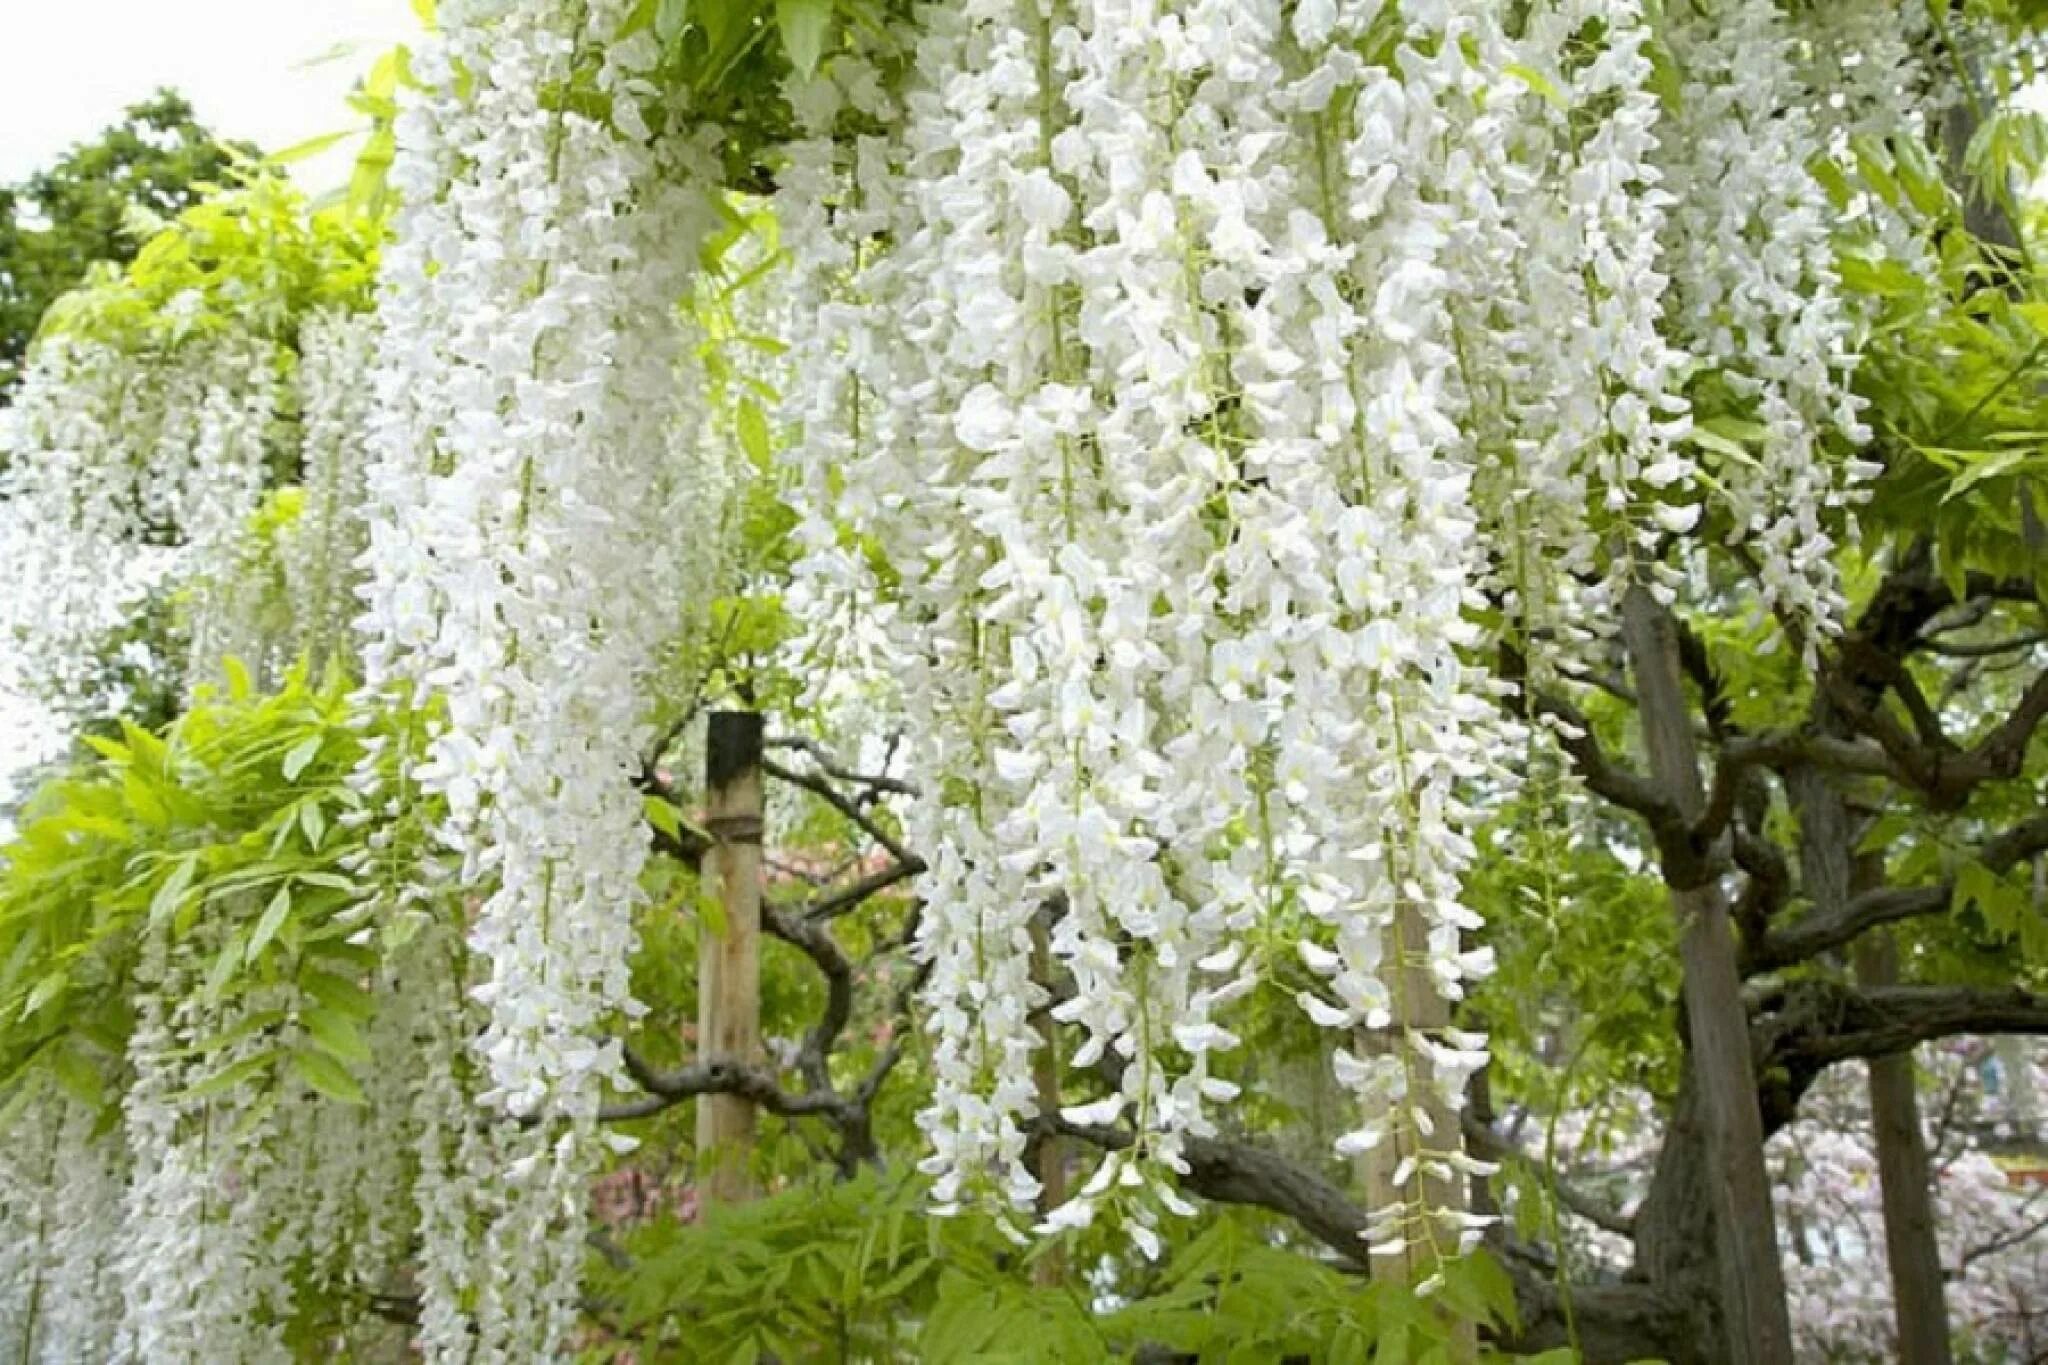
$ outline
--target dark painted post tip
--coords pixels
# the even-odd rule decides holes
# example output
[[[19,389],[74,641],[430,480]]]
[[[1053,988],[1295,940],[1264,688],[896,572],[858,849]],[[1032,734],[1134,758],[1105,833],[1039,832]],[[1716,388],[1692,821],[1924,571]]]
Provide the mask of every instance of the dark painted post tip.
[[[715,711],[708,718],[706,757],[706,777],[711,790],[720,789],[759,767],[764,751],[764,717],[756,711]]]

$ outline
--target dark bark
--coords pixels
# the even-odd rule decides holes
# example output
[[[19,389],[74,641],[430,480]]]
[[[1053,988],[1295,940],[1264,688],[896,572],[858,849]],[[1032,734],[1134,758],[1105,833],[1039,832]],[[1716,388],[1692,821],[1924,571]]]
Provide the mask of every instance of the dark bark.
[[[1910,1052],[1870,1059],[1868,1078],[1898,1351],[1902,1365],[1951,1365],[1949,1327],[1932,1203],[1931,1174],[1920,1121]],[[1843,918],[1856,892],[1883,884],[1883,855],[1856,854],[1860,830],[1840,787],[1823,769],[1806,767],[1792,771],[1787,786],[1799,817],[1802,882],[1809,902],[1823,919]],[[1853,955],[1858,985],[1882,988],[1897,985],[1896,951],[1888,933],[1881,930],[1856,940]],[[1833,730],[1833,713],[1824,700],[1815,708],[1820,725]]]
[[[1901,1052],[1871,1059],[1868,1064],[1870,1101],[1879,1168],[1884,1226],[1893,1294],[1899,1358],[1903,1365],[1951,1365],[1949,1324],[1932,1198],[1930,1163],[1921,1126],[1911,1052]],[[1876,933],[1858,943],[1855,958],[1859,985],[1885,987],[1897,983],[1896,951],[1888,935]]]
[[[1705,1141],[1704,1168],[1720,1296],[1722,1343],[1732,1365],[1792,1365],[1791,1327],[1763,1146],[1756,1080],[1727,899],[1716,877],[1694,878],[1692,867],[1674,868],[1668,855],[1664,869],[1679,927],[1688,1042],[1688,1067]],[[1705,806],[1674,622],[1643,586],[1631,587],[1623,604],[1623,635],[1635,675],[1645,747],[1656,782],[1688,822],[1698,818]]]

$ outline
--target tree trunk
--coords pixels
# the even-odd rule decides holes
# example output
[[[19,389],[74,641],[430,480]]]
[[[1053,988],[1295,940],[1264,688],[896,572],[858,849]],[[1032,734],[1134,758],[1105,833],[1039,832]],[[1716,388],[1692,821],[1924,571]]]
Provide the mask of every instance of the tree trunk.
[[[1920,1122],[1911,1052],[1872,1058],[1868,1064],[1869,1092],[1879,1170],[1881,1201],[1893,1297],[1898,1359],[1905,1365],[1951,1365],[1950,1336],[1931,1193],[1932,1174]],[[1801,825],[1800,863],[1805,895],[1817,913],[1837,914],[1857,892],[1884,885],[1884,856],[1856,853],[1862,832],[1835,780],[1815,768],[1796,769],[1787,785]],[[1850,949],[1857,982],[1866,988],[1897,985],[1896,947],[1889,930],[1880,927],[1857,940]],[[1833,712],[1823,704],[1815,709],[1821,726],[1834,728]]]
[[[1870,1101],[1879,1167],[1885,1235],[1894,1299],[1900,1365],[1951,1365],[1950,1333],[1931,1193],[1931,1171],[1918,1109],[1912,1053],[1906,1052],[1872,1059],[1868,1064]],[[1896,946],[1888,931],[1880,929],[1859,940],[1854,947],[1856,977],[1862,986],[1888,986],[1897,983]]]
[[[722,934],[706,924],[699,937],[699,1061],[756,1064],[761,1058],[759,968],[763,817],[763,717],[752,712],[717,712],[710,715],[708,732],[706,829],[714,841],[700,870],[705,890],[717,896],[723,912]],[[696,1137],[700,1197],[712,1203],[743,1202],[754,1197],[751,1165],[757,1113],[753,1102],[734,1095],[707,1095],[696,1100]]]
[[[1790,1365],[1793,1357],[1788,1305],[1763,1150],[1762,1124],[1748,1027],[1727,900],[1718,879],[1710,875],[1697,884],[1670,884],[1671,901],[1680,926],[1680,949],[1691,1067],[1704,1123],[1724,1338],[1730,1365]],[[1704,800],[1673,620],[1643,586],[1629,588],[1623,607],[1623,634],[1635,674],[1645,750],[1655,779],[1688,820],[1697,818]]]

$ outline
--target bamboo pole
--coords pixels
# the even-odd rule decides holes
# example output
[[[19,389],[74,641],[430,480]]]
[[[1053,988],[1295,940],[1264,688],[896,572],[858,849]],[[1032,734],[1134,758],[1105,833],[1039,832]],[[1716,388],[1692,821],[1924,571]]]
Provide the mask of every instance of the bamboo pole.
[[[763,813],[763,719],[758,713],[722,711],[709,716],[706,759],[707,784],[706,827],[714,842],[702,865],[705,890],[718,898],[724,923],[700,928],[698,1050],[700,1063],[730,1062],[751,1065],[761,1061],[759,968]],[[706,1095],[697,1100],[696,1133],[700,1197],[711,1203],[738,1203],[756,1197],[751,1168],[757,1117],[755,1104],[737,1095]]]

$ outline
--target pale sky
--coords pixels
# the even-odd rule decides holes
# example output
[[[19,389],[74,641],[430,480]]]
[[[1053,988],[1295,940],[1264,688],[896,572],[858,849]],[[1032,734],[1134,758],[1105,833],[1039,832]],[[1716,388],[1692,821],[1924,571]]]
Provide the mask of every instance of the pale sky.
[[[114,120],[124,107],[169,84],[193,101],[200,120],[222,136],[247,139],[272,152],[361,121],[343,102],[350,85],[386,49],[420,32],[408,0],[0,0],[0,183],[16,181]],[[337,152],[297,173],[310,187],[325,188],[345,176],[348,156]],[[337,58],[308,65],[344,45],[350,50]]]

